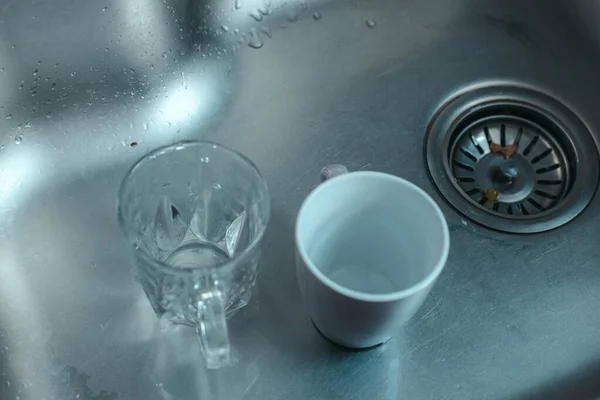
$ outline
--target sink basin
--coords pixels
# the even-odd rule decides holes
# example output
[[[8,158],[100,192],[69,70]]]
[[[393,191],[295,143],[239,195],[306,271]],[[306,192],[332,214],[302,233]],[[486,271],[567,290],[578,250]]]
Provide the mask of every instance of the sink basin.
[[[437,399],[600,398],[600,269],[600,202],[596,194],[577,218],[554,230],[533,234],[508,234],[478,224],[446,201],[429,176],[424,147],[429,123],[442,103],[470,87],[500,84],[530,87],[557,100],[581,120],[594,144],[600,140],[600,82],[596,77],[600,62],[600,6],[594,1],[545,2],[543,7],[524,1],[414,0],[300,1],[258,0],[196,1],[178,0],[5,0],[0,7],[0,398],[25,400],[206,399]],[[250,304],[230,320],[234,365],[216,372],[204,369],[193,329],[160,325],[131,272],[129,252],[116,223],[116,188],[129,166],[151,148],[185,139],[205,139],[220,142],[246,154],[261,169],[271,188],[273,215],[267,234],[258,282]],[[446,268],[420,312],[389,343],[366,352],[348,352],[326,342],[317,334],[302,308],[296,283],[293,255],[293,219],[303,199],[316,184],[320,167],[341,162],[353,170],[376,170],[398,175],[423,187],[442,207],[451,229],[451,254]]]

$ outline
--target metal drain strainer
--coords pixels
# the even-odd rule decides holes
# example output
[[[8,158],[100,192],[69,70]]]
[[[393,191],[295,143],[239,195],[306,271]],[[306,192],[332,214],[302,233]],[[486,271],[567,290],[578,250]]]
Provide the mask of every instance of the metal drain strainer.
[[[580,213],[593,197],[598,181],[598,157],[595,144],[585,126],[570,110],[554,99],[533,90],[518,87],[496,86],[473,90],[454,98],[440,109],[429,127],[427,139],[427,161],[432,178],[442,193],[456,209],[475,221],[492,228],[509,232],[530,233],[551,229],[566,223]]]
[[[560,201],[569,183],[569,170],[564,153],[547,132],[527,121],[510,117],[492,117],[475,123],[462,132],[457,138],[451,151],[452,169],[453,176],[464,193],[484,207],[501,214],[526,216],[542,212],[551,208]],[[502,149],[513,149],[514,153],[507,156],[503,154]]]

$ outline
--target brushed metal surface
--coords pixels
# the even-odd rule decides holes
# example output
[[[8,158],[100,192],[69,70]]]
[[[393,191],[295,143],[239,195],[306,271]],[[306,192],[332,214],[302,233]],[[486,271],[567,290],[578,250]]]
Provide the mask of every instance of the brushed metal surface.
[[[600,395],[600,269],[600,213],[598,195],[579,217],[555,231],[525,236],[495,233],[466,221],[443,200],[430,181],[424,159],[425,131],[432,114],[448,97],[469,86],[491,81],[511,81],[530,85],[563,101],[585,122],[598,143],[600,129],[598,66],[600,62],[600,6],[594,1],[355,0],[333,1],[226,0],[207,3],[183,0],[4,0],[0,5],[0,392],[1,400],[228,399],[437,399],[592,398]],[[178,140],[202,138],[217,141],[244,153],[260,167],[272,191],[273,212],[257,286],[251,303],[230,321],[235,365],[215,372],[203,369],[193,329],[179,328],[162,332],[144,295],[130,273],[130,258],[116,221],[115,196],[122,177],[133,162],[149,149]],[[450,224],[452,247],[449,262],[426,303],[391,342],[367,352],[345,352],[322,340],[302,309],[293,266],[293,224],[300,202],[317,183],[321,166],[342,163],[352,170],[373,170],[396,174],[421,186],[439,202]]]

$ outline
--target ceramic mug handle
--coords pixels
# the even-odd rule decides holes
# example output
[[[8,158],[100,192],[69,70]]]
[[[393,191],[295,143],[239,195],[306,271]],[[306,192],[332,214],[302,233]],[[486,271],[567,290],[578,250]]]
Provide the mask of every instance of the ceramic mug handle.
[[[338,164],[333,164],[325,167],[321,169],[320,174],[320,182],[322,183],[327,180],[335,177],[341,175],[348,173],[348,169],[344,165]]]

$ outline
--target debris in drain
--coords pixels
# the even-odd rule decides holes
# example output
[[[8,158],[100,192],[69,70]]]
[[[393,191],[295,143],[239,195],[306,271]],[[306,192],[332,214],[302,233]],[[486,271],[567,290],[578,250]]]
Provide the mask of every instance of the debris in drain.
[[[490,188],[486,190],[485,195],[488,201],[492,201],[493,202],[497,201],[497,200],[499,196],[499,192],[497,189],[493,188]]]
[[[490,151],[495,154],[499,154],[499,153],[504,155],[505,159],[508,159],[514,155],[517,151],[518,146],[514,143],[506,146],[502,146],[497,144],[491,141],[490,146]]]

